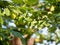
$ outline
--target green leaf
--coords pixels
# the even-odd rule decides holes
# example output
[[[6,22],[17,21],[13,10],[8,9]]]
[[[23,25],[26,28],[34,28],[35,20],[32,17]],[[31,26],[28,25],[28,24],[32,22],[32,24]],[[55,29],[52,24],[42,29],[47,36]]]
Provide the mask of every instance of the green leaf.
[[[53,26],[49,28],[49,32],[50,32],[54,33],[55,32],[57,28],[54,26]]]
[[[57,0],[45,0],[48,1],[50,3],[56,3]]]
[[[27,12],[26,11],[26,7],[20,7],[20,11],[23,13]]]
[[[11,11],[13,13],[17,14],[17,16],[20,12],[21,14],[21,12],[18,7],[14,8],[15,7],[10,7],[12,8]]]
[[[23,44],[25,44],[25,42],[24,38],[23,38],[21,33],[17,32],[12,30],[11,33],[16,37],[20,37],[22,41]]]
[[[15,3],[18,4],[22,4],[23,2],[23,0],[11,0]]]
[[[0,7],[4,8],[5,7],[11,4],[9,3],[11,2],[6,1],[2,1],[2,0],[0,2]]]
[[[4,24],[3,23],[3,20],[1,16],[0,17],[0,25]]]
[[[22,36],[19,32],[13,31],[10,32],[14,35],[14,36],[22,38]]]
[[[26,21],[31,22],[32,20],[32,19],[28,17],[29,18],[25,18]]]
[[[27,5],[32,5],[37,4],[39,0],[24,0],[25,3],[27,3]]]
[[[10,10],[7,8],[4,9],[4,14],[7,14],[5,15],[10,16]]]

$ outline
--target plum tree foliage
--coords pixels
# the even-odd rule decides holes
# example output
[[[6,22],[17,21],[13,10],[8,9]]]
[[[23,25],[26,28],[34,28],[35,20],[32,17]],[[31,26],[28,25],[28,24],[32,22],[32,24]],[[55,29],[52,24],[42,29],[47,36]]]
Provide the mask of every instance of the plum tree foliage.
[[[37,35],[37,34],[41,37],[39,38],[40,40],[39,42],[36,38],[37,42],[41,43],[42,42],[43,44],[43,40],[52,41],[56,41],[56,44],[59,43],[60,39],[59,34],[58,36],[59,32],[55,32],[58,30],[56,29],[60,29],[60,0],[43,0],[42,2],[39,0],[13,0],[9,1],[5,0],[0,0],[0,42],[2,42],[2,45],[9,45],[9,40],[10,40],[15,36],[16,37],[20,37],[24,45],[26,41],[24,40],[28,40],[30,36],[34,33]],[[47,32],[48,31],[47,37],[45,34],[43,34],[37,32],[44,28],[46,27],[48,28]],[[10,24],[11,25],[13,26],[10,26],[9,27],[9,22],[10,23],[14,23],[16,25],[15,28],[12,24]],[[57,35],[53,37],[55,38],[54,39],[50,39],[53,38],[51,36],[54,32],[54,35]],[[22,37],[25,35],[27,35],[27,37],[25,38]]]

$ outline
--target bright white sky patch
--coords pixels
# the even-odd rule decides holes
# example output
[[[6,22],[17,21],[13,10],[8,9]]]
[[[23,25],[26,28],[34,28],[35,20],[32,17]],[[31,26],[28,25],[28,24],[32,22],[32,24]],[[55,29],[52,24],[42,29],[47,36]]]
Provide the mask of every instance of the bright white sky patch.
[[[44,0],[40,0],[40,2],[44,2]]]
[[[17,26],[13,23],[9,22],[9,26],[8,24],[9,28],[11,26],[15,27]]]
[[[48,43],[47,40],[44,40],[43,43],[46,44]]]
[[[36,43],[36,45],[43,45],[45,44]]]
[[[42,29],[44,31],[41,33],[47,35],[48,34],[48,30],[47,32],[48,28],[46,27]]]
[[[30,16],[32,16],[32,14],[30,13],[27,14]]]
[[[11,0],[5,0],[3,1],[7,1],[11,2]]]
[[[6,26],[2,25],[2,28],[8,28]]]

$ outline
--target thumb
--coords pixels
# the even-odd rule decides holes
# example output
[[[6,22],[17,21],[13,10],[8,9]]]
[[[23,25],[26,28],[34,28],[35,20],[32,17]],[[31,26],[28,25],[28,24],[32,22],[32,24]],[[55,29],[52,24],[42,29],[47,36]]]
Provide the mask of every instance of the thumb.
[[[36,35],[34,33],[30,38],[27,43],[29,45],[33,45],[34,43],[34,42]]]
[[[13,37],[15,38],[11,40],[11,45],[23,45],[20,38],[18,37]]]

